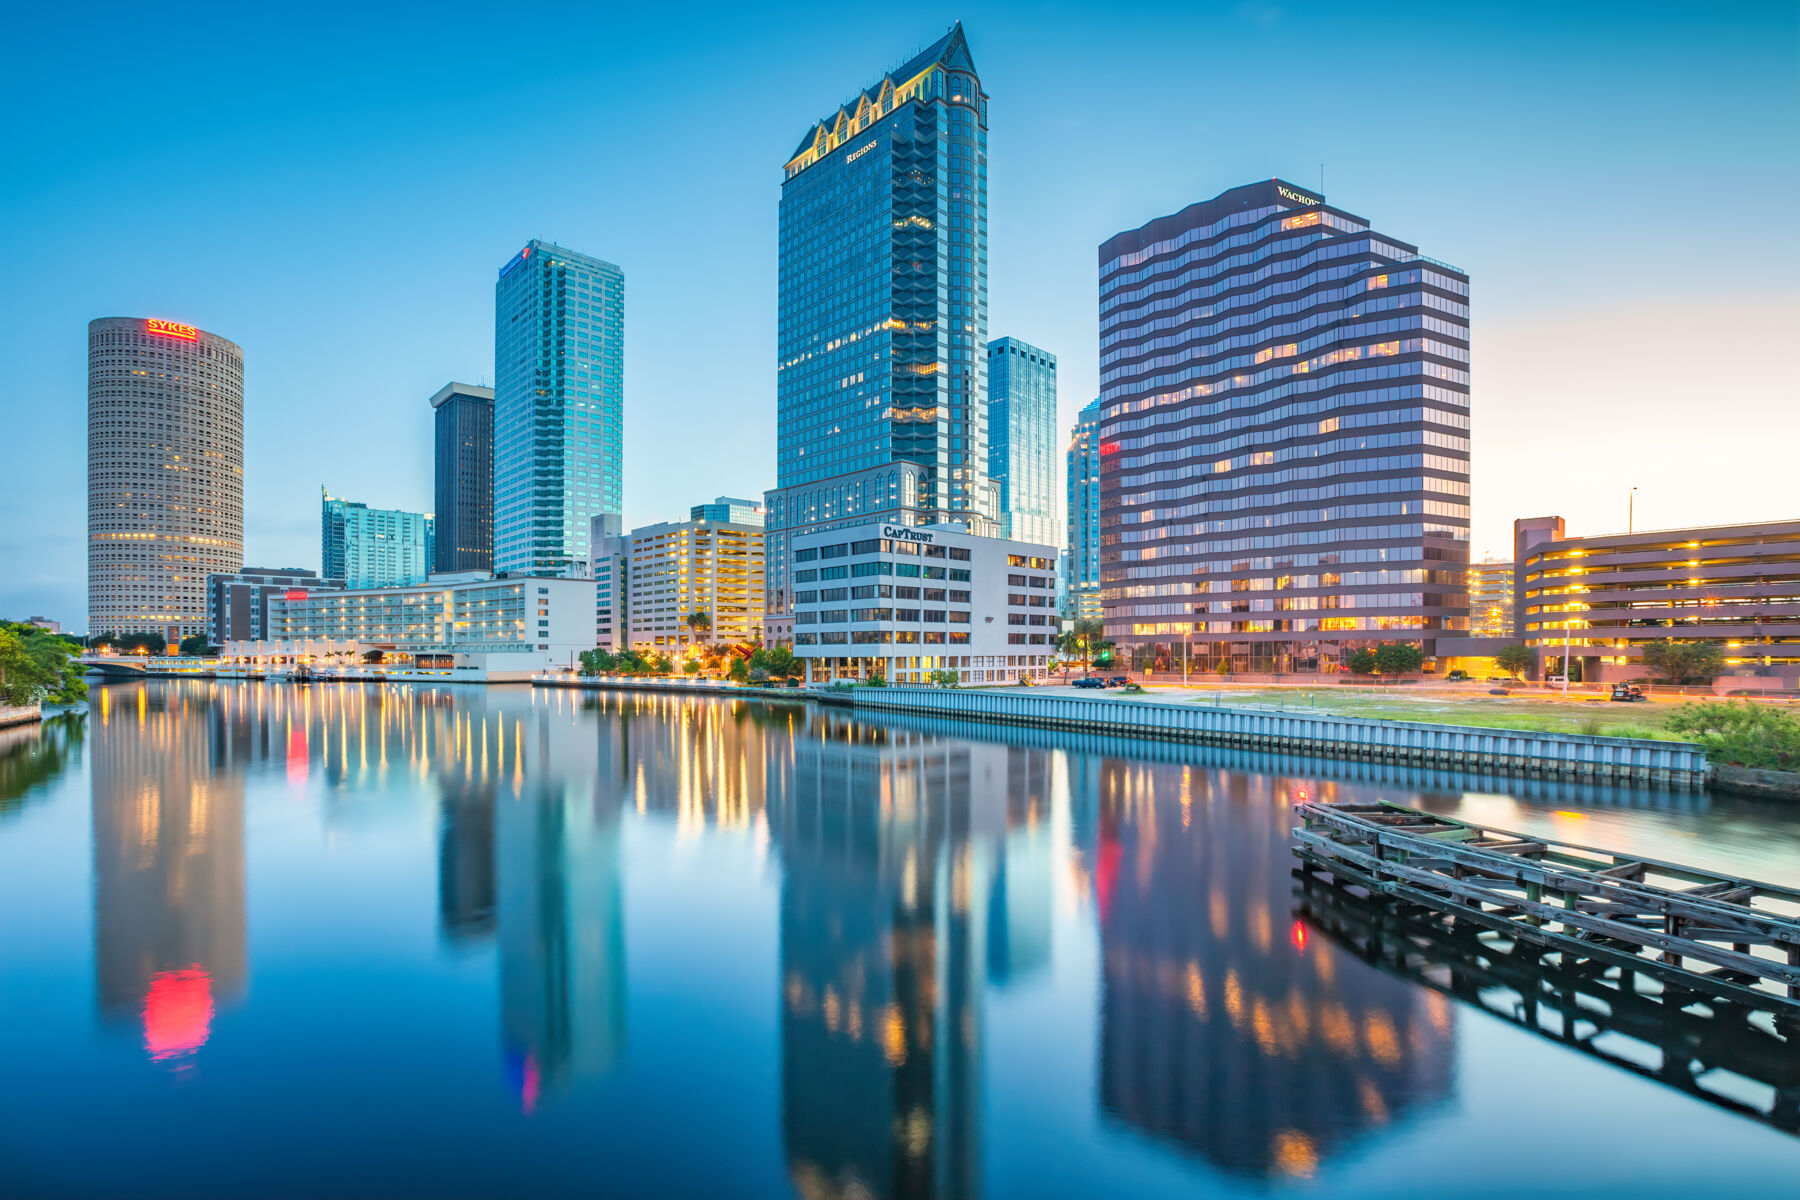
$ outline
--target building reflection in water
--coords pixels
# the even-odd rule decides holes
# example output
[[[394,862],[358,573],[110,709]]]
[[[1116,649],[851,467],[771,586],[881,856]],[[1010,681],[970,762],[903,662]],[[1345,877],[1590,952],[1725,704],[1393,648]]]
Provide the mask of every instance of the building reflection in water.
[[[1103,942],[1100,1102],[1108,1113],[1243,1175],[1309,1177],[1325,1158],[1414,1110],[1446,1099],[1452,1091],[1454,1028],[1449,1002],[1362,965],[1315,937],[1292,916],[1291,808],[1307,785],[1279,778],[1108,759],[1101,761],[1092,871]]]
[[[1009,800],[1043,802],[1007,787],[1015,759],[1004,746],[955,742],[818,715],[769,778],[772,829],[784,867],[780,902],[783,1128],[791,1175],[802,1197],[974,1196],[978,1191],[982,987],[997,848],[1005,841]],[[1017,906],[1028,932],[1036,919],[1023,884]],[[1015,946],[1028,959],[1040,952],[1028,933]],[[1015,878],[1031,880],[1035,867],[1019,860]]]
[[[91,809],[94,855],[96,987],[102,1021],[140,1026],[145,1051],[153,1061],[185,1065],[209,1039],[216,1009],[237,1000],[245,989],[247,968],[244,861],[243,764],[226,730],[224,715],[193,689],[165,690],[142,684],[101,689],[91,724]]]
[[[42,794],[46,785],[61,775],[78,756],[86,734],[86,721],[83,716],[66,714],[23,725],[0,728],[0,821],[23,810],[34,795]]]

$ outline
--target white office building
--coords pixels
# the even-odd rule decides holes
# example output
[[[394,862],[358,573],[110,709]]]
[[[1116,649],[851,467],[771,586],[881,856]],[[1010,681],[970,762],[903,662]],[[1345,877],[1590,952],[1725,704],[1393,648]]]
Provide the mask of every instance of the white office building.
[[[973,535],[959,522],[919,526],[873,523],[797,536],[793,544],[794,654],[808,664],[808,680],[860,679],[879,674],[896,684],[928,682],[932,670],[955,670],[961,683],[1006,683],[1045,677],[1057,634],[1055,547]]]

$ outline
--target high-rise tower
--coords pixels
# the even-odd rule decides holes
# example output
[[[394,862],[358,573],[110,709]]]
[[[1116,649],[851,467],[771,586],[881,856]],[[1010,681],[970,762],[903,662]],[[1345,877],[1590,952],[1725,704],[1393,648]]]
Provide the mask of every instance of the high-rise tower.
[[[451,572],[493,569],[493,461],[494,389],[453,382],[438,391],[429,401],[434,409],[436,542],[432,572]]]
[[[623,273],[616,265],[534,239],[501,269],[496,289],[494,444],[494,570],[557,574],[587,570],[590,527],[595,514],[622,512]]]
[[[1101,402],[1097,399],[1080,410],[1067,447],[1067,544],[1064,551],[1062,579],[1064,615],[1074,619],[1101,620],[1102,614],[1100,599],[1100,445],[1098,436]]]
[[[777,488],[768,493],[769,612],[789,611],[787,544],[796,533],[871,521],[918,524],[957,519],[985,536],[999,533],[997,492],[988,479],[985,356],[987,316],[986,101],[960,25],[808,131],[786,164],[780,207],[777,399]]]
[[[1469,530],[1469,277],[1294,184],[1269,180],[1236,188],[1107,240],[1099,249],[1103,586],[1106,634],[1138,669],[1178,669],[1183,656],[1240,671],[1327,671],[1342,668],[1349,650],[1384,640],[1414,641],[1429,656],[1439,635],[1463,636],[1469,622],[1464,582]]]
[[[989,474],[999,489],[1002,535],[1010,539],[1053,545],[1061,543],[1060,503],[1056,493],[1056,462],[1057,360],[1053,354],[1014,338],[995,338],[987,347],[989,391]]]
[[[101,318],[89,323],[88,446],[88,629],[95,633],[155,632],[171,643],[206,629],[206,576],[239,571],[243,564],[243,352],[236,344],[195,327],[161,319]]]

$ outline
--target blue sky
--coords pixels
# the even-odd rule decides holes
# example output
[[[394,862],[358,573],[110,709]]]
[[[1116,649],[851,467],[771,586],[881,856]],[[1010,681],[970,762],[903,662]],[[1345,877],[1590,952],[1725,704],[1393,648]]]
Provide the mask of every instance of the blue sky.
[[[0,615],[85,620],[85,323],[94,316],[155,314],[231,337],[246,349],[246,559],[258,565],[318,565],[317,489],[399,507],[430,508],[429,396],[447,380],[491,381],[495,272],[531,236],[617,261],[626,272],[626,524],[668,519],[717,494],[757,495],[773,481],[775,239],[781,163],[810,124],[961,18],[990,94],[990,335],[1015,335],[1059,354],[1064,422],[1096,392],[1095,246],[1114,233],[1241,183],[1276,175],[1324,188],[1332,202],[1472,273],[1475,554],[1506,547],[1513,517],[1559,511],[1579,533],[1623,528],[1627,489],[1636,484],[1639,527],[1800,516],[1790,458],[1800,439],[1800,393],[1786,364],[1799,330],[1800,9],[1783,3],[1599,4],[968,4],[942,9],[841,5],[580,5],[42,6],[9,14],[0,167],[0,420],[8,448],[0,484]]]

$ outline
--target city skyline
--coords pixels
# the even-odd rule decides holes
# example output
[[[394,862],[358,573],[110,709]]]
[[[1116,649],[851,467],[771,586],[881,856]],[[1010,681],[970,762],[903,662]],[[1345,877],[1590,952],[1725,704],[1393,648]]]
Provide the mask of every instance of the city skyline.
[[[86,321],[133,311],[214,330],[245,348],[245,559],[310,563],[309,472],[284,469],[325,417],[359,422],[353,446],[331,438],[332,476],[373,505],[415,510],[431,507],[431,440],[416,401],[449,378],[492,380],[491,271],[534,235],[616,260],[634,279],[624,525],[674,519],[689,500],[686,474],[657,468],[675,455],[709,465],[705,490],[755,496],[774,481],[774,171],[797,129],[900,52],[941,35],[949,16],[841,21],[796,67],[754,52],[786,42],[806,14],[753,23],[734,17],[670,38],[651,16],[621,18],[641,46],[588,107],[550,120],[590,126],[600,165],[571,167],[568,188],[529,195],[504,183],[514,140],[546,102],[592,85],[600,73],[566,66],[539,77],[504,71],[451,102],[414,97],[411,65],[303,112],[277,70],[233,113],[206,108],[206,122],[141,122],[127,139],[101,141],[69,131],[118,99],[107,85],[80,99],[60,91],[54,54],[15,76],[25,117],[2,194],[0,327],[15,375],[12,428],[44,449],[18,464],[5,492],[0,611],[44,612],[82,628],[80,451],[69,414],[79,409]],[[1356,25],[1314,8],[1223,5],[1155,16],[1169,33],[1202,30],[1224,53],[1225,88],[1278,71],[1296,112],[1363,76],[1369,52],[1404,26],[1410,45],[1467,55],[1459,91],[1428,112],[1370,93],[1359,103],[1372,129],[1404,107],[1419,155],[1396,165],[1389,147],[1335,145],[1316,123],[1250,110],[1229,134],[1170,110],[1180,36],[1146,50],[1138,22],[1072,13],[1020,23],[1016,6],[962,12],[995,114],[991,327],[1022,330],[1057,353],[1064,377],[1059,437],[1098,377],[1091,254],[1104,237],[1251,178],[1313,179],[1323,157],[1327,199],[1390,224],[1481,279],[1474,333],[1474,557],[1506,553],[1511,519],[1552,508],[1586,531],[1623,530],[1628,488],[1637,484],[1637,528],[1783,517],[1779,471],[1724,473],[1746,422],[1780,436],[1800,406],[1764,346],[1793,328],[1800,237],[1756,215],[1798,179],[1793,144],[1792,12],[1770,4],[1684,18],[1676,7],[1638,7],[1622,29],[1598,6],[1563,14],[1553,26],[1476,11],[1410,24],[1401,9]],[[121,67],[113,85],[182,107],[201,98],[161,76],[139,81],[125,56],[170,35],[124,22],[105,33],[37,38]],[[420,208],[426,185],[485,156],[494,164],[448,222]],[[705,157],[671,153],[664,129],[704,110],[727,146]],[[411,257],[403,284],[385,281],[364,249],[403,228]],[[692,354],[694,265],[706,260],[709,307],[735,319],[705,324],[706,354]],[[268,69],[275,29],[250,26],[228,70]],[[259,234],[287,253],[260,255],[255,273],[212,249]],[[491,35],[473,14],[425,37],[428,52]],[[1090,114],[1057,102],[1072,70],[1107,98]],[[716,219],[678,252],[665,247],[702,209]],[[323,68],[353,76],[368,49],[345,49]],[[1114,168],[1070,175],[1070,146]],[[1676,257],[1643,252],[1659,235],[1682,242]],[[653,178],[599,193],[586,179]],[[769,101],[720,111],[739,88]],[[1694,398],[1722,420],[1694,429]],[[1596,464],[1590,448],[1602,437],[1619,461]],[[108,187],[119,171],[153,187]],[[1554,471],[1560,444],[1580,465]],[[383,162],[399,126],[409,144]],[[1112,116],[1140,111],[1126,134]]]

